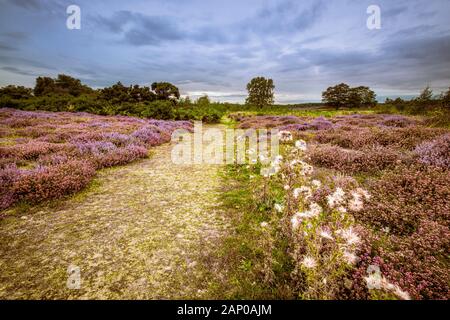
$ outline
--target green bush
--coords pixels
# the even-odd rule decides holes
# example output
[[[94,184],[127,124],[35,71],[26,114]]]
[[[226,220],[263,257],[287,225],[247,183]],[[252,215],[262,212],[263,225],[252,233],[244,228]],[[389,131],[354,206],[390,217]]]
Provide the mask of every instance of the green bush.
[[[145,109],[141,112],[141,116],[149,118],[158,119],[168,120],[174,118],[174,103],[168,100],[157,100],[155,101],[149,102],[145,104]]]

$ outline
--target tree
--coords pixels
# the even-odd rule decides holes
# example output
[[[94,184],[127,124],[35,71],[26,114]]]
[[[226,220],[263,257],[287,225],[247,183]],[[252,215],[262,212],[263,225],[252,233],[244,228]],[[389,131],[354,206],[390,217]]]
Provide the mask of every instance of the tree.
[[[450,108],[450,86],[449,88],[445,93],[444,91],[441,95],[441,100],[444,107]]]
[[[123,103],[127,102],[131,103],[148,102],[154,101],[156,96],[150,89],[150,88],[145,86],[141,87],[138,85],[131,85],[128,87],[124,86],[120,81],[110,87],[106,87],[100,91],[100,98],[108,101],[112,103]]]
[[[370,88],[365,86],[358,86],[360,87],[351,88],[351,95],[354,95],[356,98],[356,102],[358,102],[352,105],[355,107],[372,107],[376,105],[377,103],[376,99],[376,95],[374,91],[370,90]]]
[[[91,93],[94,91],[89,87],[82,84],[80,80],[64,74],[59,74],[55,80],[49,77],[39,77],[36,79],[36,83],[34,91],[35,96],[40,96],[52,94],[68,94],[74,96],[78,96],[84,93]]]
[[[34,95],[37,96],[41,96],[49,94],[49,93],[54,92],[55,88],[55,83],[53,79],[49,77],[40,77],[36,78],[36,83],[34,89]]]
[[[33,91],[31,88],[27,88],[23,86],[8,85],[8,86],[1,88],[0,89],[0,97],[6,97],[12,99],[24,99],[31,98],[32,96]]]
[[[322,93],[322,101],[326,103],[328,105],[336,108],[337,109],[344,106],[348,103],[350,94],[350,88],[347,84],[343,83],[339,84],[331,87],[329,87],[323,92]]]
[[[168,82],[155,82],[151,84],[151,89],[153,90],[156,95],[157,100],[176,100],[180,98],[179,88]]]
[[[337,109],[346,106],[350,108],[367,107],[371,107],[376,105],[376,95],[374,91],[370,90],[370,88],[365,86],[351,87],[343,82],[339,84],[328,88],[322,93],[322,101],[328,105],[336,108]]]
[[[197,100],[196,104],[199,106],[208,106],[210,104],[210,100],[208,96],[206,95],[199,97]]]
[[[429,86],[428,86],[424,88],[418,97],[414,99],[415,103],[421,106],[425,106],[431,103],[433,99],[433,92]]]
[[[266,105],[272,105],[274,101],[274,89],[275,87],[272,79],[267,79],[263,77],[254,77],[247,85],[248,96],[246,99],[246,104],[253,105],[257,106],[257,107],[261,108]]]

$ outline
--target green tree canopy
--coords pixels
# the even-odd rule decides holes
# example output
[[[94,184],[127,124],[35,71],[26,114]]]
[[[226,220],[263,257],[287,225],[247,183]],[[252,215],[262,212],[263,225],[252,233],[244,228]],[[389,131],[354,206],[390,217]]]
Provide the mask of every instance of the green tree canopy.
[[[64,74],[59,74],[56,79],[48,77],[37,77],[34,92],[34,96],[40,96],[52,94],[68,94],[74,96],[78,96],[84,93],[91,93],[93,92],[92,88],[91,88],[86,85],[82,84],[80,80]]]
[[[263,77],[254,77],[247,85],[248,96],[246,99],[246,104],[254,105],[261,108],[267,105],[272,105],[274,101],[274,89],[275,87],[272,79],[267,79]]]
[[[0,97],[7,97],[13,99],[24,99],[32,97],[33,91],[31,88],[27,88],[23,86],[8,85],[8,86],[1,88],[0,89]]]
[[[152,83],[151,88],[154,92],[155,93],[158,100],[176,100],[180,98],[180,96],[179,89],[174,85],[168,82],[156,82]]]
[[[374,92],[368,87],[363,86],[353,87],[353,88],[348,85],[344,83],[339,84],[328,88],[322,93],[322,101],[328,105],[334,107],[338,109],[345,106],[352,108],[361,107],[370,107],[376,105],[376,96]]]

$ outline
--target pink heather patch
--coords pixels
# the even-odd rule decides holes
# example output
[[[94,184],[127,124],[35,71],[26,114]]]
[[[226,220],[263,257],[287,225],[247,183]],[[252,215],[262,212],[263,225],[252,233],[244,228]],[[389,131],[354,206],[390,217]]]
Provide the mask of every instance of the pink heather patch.
[[[78,191],[87,185],[94,175],[96,169],[126,164],[138,159],[146,157],[150,147],[170,141],[171,133],[180,127],[191,131],[193,125],[187,121],[168,121],[119,116],[102,116],[85,113],[51,112],[32,112],[10,109],[0,109],[0,137],[8,141],[0,147],[0,181],[2,186],[0,194],[0,209],[5,209],[20,200],[25,200],[33,203],[58,197]]]

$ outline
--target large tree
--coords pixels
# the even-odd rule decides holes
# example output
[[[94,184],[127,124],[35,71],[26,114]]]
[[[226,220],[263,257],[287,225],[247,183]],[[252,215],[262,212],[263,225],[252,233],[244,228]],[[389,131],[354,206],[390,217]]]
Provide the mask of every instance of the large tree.
[[[328,88],[322,93],[322,101],[328,105],[334,107],[338,109],[345,106],[352,108],[361,107],[370,107],[376,105],[376,97],[375,92],[364,86],[352,87],[344,83],[339,84]]]
[[[254,77],[247,85],[248,96],[246,100],[246,104],[253,105],[257,106],[261,108],[267,105],[272,105],[274,101],[274,89],[275,87],[272,79],[267,79],[263,77]]]
[[[64,74],[59,74],[55,80],[49,77],[38,77],[36,80],[36,84],[34,90],[35,96],[41,96],[51,94],[68,94],[74,96],[78,96],[84,93],[92,93],[93,91],[91,88],[83,84],[82,84],[80,80]]]
[[[180,96],[179,89],[174,85],[168,82],[156,82],[152,83],[151,88],[154,92],[155,93],[158,100],[176,100],[180,98]]]
[[[24,99],[32,97],[32,92],[34,91],[30,88],[27,88],[23,86],[8,85],[8,86],[1,88],[0,89],[0,97],[7,97],[13,99]]]

